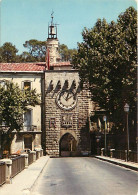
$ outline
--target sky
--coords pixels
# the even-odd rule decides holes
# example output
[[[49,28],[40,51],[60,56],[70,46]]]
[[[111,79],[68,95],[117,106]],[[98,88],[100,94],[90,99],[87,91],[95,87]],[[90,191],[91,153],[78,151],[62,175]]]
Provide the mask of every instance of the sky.
[[[51,14],[54,10],[54,22],[58,24],[58,37],[60,44],[66,44],[70,49],[77,48],[77,43],[82,41],[82,36],[81,34],[84,28],[92,28],[96,22],[98,18],[106,18],[107,22],[111,22],[112,20],[117,21],[118,15],[126,10],[129,6],[133,6],[136,10],[137,6],[136,0],[0,0],[0,47],[6,42],[11,42],[19,50],[19,54],[26,50],[23,46],[26,40],[35,39],[45,41],[48,36],[48,24],[51,20]]]

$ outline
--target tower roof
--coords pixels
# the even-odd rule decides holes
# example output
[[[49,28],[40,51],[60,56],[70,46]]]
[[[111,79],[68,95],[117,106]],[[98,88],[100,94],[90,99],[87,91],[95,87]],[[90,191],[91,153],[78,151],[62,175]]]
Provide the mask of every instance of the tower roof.
[[[48,39],[57,39],[57,26],[58,25],[54,24],[53,20],[54,16],[53,17],[54,12],[52,12],[51,15],[51,23],[52,24],[48,25]]]

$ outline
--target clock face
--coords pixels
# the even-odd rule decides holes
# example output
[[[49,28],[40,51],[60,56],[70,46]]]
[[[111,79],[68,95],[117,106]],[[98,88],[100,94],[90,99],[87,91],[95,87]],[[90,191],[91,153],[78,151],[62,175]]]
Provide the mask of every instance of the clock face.
[[[57,96],[56,102],[58,106],[62,109],[68,110],[73,109],[76,105],[77,100],[76,96],[73,92],[68,90],[63,90],[65,91],[61,91]]]

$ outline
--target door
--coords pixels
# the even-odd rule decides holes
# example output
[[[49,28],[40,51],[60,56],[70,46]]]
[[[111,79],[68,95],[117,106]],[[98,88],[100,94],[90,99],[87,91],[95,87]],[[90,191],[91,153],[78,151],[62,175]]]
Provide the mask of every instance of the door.
[[[66,157],[73,156],[74,156],[74,155],[76,151],[76,142],[75,138],[70,134],[68,133],[64,135],[63,135],[60,141],[60,156]]]
[[[24,138],[24,147],[25,149],[29,149],[32,150],[32,136],[27,136],[25,137]]]

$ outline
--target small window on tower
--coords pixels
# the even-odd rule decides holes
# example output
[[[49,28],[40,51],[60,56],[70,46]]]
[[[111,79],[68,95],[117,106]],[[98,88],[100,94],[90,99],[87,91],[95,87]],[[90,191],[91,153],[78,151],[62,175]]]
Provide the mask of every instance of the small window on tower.
[[[25,90],[29,90],[27,91],[31,90],[31,82],[27,81],[25,81],[24,84],[23,89]]]

